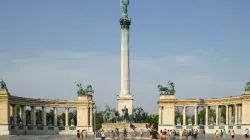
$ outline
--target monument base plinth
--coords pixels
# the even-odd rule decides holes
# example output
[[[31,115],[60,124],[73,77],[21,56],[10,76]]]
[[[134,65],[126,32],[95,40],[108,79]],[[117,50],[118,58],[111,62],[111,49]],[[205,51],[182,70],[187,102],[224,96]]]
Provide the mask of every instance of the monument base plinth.
[[[147,132],[149,130],[146,127],[146,125],[150,126],[149,125],[148,123],[133,123],[129,124],[131,123],[103,123],[102,126],[101,130],[104,130],[104,132],[111,132],[113,130],[114,132],[117,127],[119,130],[119,132],[123,132],[125,128],[127,132],[135,132],[133,131],[140,132],[142,130],[143,132]],[[131,124],[132,124],[134,128],[134,131],[131,127]]]
[[[131,115],[132,115],[133,103],[133,98],[131,94],[127,94],[129,95],[124,95],[124,96],[122,95],[118,96],[117,100],[118,102],[118,110],[119,114],[122,114],[122,110],[124,107],[125,105],[128,110],[128,114]]]

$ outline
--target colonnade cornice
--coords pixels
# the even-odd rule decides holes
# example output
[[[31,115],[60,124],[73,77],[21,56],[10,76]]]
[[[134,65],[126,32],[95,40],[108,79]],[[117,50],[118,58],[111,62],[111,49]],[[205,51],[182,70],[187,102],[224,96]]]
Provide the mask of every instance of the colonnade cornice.
[[[95,103],[91,100],[57,100],[41,99],[27,98],[15,96],[9,96],[9,100],[8,98],[9,104],[14,104],[28,106],[46,107],[58,107],[62,108],[64,107],[75,108],[79,106],[85,106],[92,107],[92,104]]]

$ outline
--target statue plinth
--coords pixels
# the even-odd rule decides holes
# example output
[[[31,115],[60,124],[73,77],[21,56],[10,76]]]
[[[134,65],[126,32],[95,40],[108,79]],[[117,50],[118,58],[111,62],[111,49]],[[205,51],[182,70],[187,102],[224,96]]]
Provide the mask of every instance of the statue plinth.
[[[148,129],[146,128],[147,124],[149,127],[149,124],[147,123],[132,123],[132,124],[134,128],[134,130],[133,129],[132,127],[131,129],[131,124],[126,122],[121,122],[123,123],[102,123],[102,126],[101,131],[102,129],[106,132],[111,132],[112,130],[114,131],[117,127],[119,130],[119,132],[123,132],[125,128],[127,131],[128,132],[134,132],[135,129],[135,131],[140,132],[142,130],[143,132],[147,132]]]
[[[160,94],[160,100],[174,100],[175,98],[174,94]]]
[[[78,100],[92,100],[92,95],[78,95],[77,101]]]

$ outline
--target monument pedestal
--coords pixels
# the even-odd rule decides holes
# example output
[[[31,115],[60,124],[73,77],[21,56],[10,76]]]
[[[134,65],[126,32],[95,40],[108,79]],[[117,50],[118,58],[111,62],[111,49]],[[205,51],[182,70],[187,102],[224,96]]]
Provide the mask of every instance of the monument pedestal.
[[[125,105],[128,110],[128,114],[131,115],[132,115],[133,105],[133,99],[132,95],[128,94],[129,95],[121,96],[121,95],[117,98],[118,104],[118,111],[121,116],[122,114],[122,110],[124,107]]]
[[[131,124],[135,127],[134,131],[130,126],[130,123],[104,123],[103,122],[102,127],[101,131],[103,128],[104,132],[111,132],[113,130],[114,132],[117,127],[119,130],[119,132],[123,132],[125,128],[127,132],[134,132],[135,129],[136,132],[140,132],[142,130],[143,132],[147,132],[149,130],[146,127],[146,125],[150,126],[149,125],[148,123],[133,123]]]

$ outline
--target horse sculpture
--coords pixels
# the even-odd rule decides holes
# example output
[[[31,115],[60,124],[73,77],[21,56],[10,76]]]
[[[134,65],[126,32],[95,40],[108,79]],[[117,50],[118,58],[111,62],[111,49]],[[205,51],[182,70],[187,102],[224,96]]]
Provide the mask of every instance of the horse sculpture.
[[[174,94],[175,92],[175,86],[173,82],[169,81],[168,80],[168,85],[165,87],[164,87],[160,84],[156,87],[158,87],[158,92],[161,94]]]

